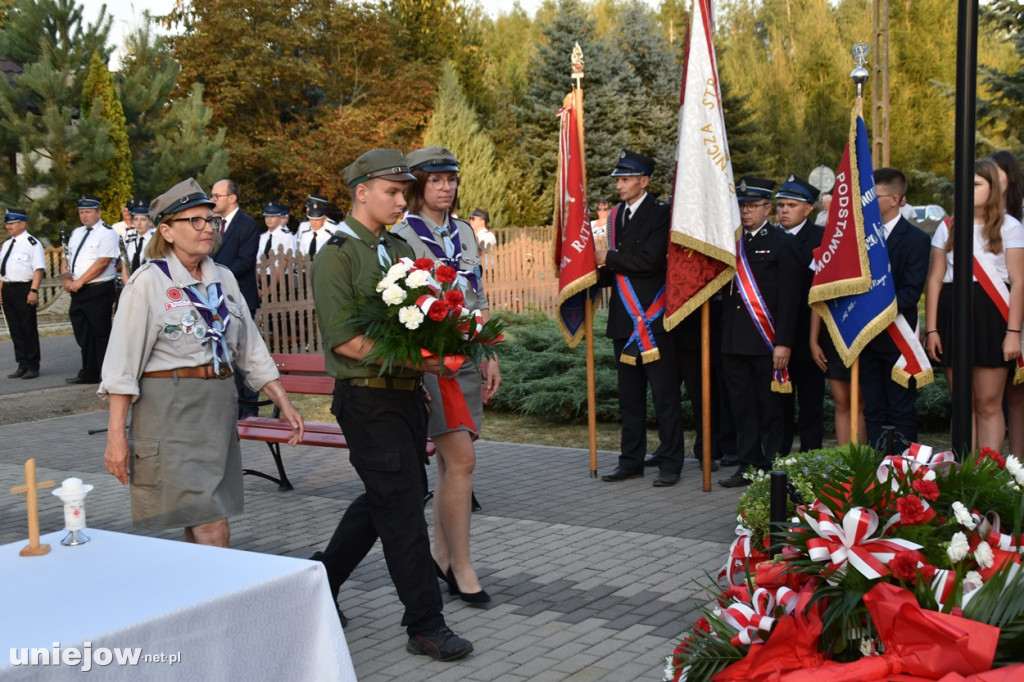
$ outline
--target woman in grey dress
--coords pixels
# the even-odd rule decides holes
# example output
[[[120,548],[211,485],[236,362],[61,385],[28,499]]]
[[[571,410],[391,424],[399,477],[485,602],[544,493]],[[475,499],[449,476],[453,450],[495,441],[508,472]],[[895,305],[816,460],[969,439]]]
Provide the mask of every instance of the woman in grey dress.
[[[191,177],[151,202],[150,213],[157,227],[149,247],[150,260],[133,274],[122,292],[103,366],[99,395],[111,402],[104,465],[123,485],[130,482],[133,523],[149,529],[184,527],[185,541],[226,547],[229,543],[228,517],[242,512],[242,473],[237,429],[237,393],[230,375],[239,371],[251,388],[267,393],[293,428],[292,446],[302,439],[303,423],[279,380],[279,374],[241,296],[237,282],[229,270],[209,258],[219,237],[221,218],[212,213],[214,203]],[[131,410],[131,429],[126,425]]]
[[[471,604],[486,604],[491,599],[481,586],[471,560],[469,548],[471,504],[475,458],[473,439],[479,432],[482,416],[482,407],[497,391],[501,380],[497,358],[486,361],[478,368],[468,361],[455,374],[474,421],[473,427],[449,425],[444,410],[436,375],[425,375],[424,383],[431,398],[428,434],[437,446],[437,476],[434,501],[434,553],[439,576],[447,582],[450,593]],[[409,212],[407,217],[393,228],[393,232],[406,240],[417,256],[443,262],[455,268],[469,309],[479,309],[485,322],[490,317],[489,305],[482,286],[480,257],[472,228],[464,221],[452,217],[450,213],[456,202],[458,182],[458,163],[451,151],[443,147],[432,146],[412,152],[406,157],[417,180],[405,191]]]

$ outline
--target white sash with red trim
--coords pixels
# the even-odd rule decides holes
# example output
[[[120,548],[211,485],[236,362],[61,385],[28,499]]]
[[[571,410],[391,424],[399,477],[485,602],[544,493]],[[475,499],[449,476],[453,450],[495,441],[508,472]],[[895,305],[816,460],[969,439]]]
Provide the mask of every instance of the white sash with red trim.
[[[903,315],[898,313],[895,321],[885,329],[902,355],[893,367],[891,373],[892,380],[905,388],[909,388],[909,379],[914,377],[917,389],[933,382],[934,378],[933,371],[916,329],[912,329]]]
[[[1005,283],[994,273],[988,271],[975,255],[973,262],[973,274],[988,296],[998,309],[1004,321],[1008,323],[1009,307],[1009,291]],[[1014,367],[1014,384],[1024,383],[1024,357],[1018,355]]]
[[[737,288],[755,327],[772,353],[775,347],[774,341],[775,337],[774,323],[770,312],[761,295],[755,279],[752,274],[741,237],[736,246],[738,256],[736,273],[734,278]],[[792,387],[788,367],[781,370],[773,370],[771,390],[780,393],[792,393]]]

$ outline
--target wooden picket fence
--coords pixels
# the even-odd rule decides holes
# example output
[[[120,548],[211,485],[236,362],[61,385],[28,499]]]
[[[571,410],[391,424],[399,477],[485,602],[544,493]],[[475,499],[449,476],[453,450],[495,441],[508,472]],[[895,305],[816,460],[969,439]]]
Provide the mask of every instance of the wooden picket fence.
[[[554,266],[553,247],[554,227],[532,227],[528,228],[508,228],[496,230],[497,246],[483,255],[484,285],[492,310],[520,313],[539,308],[554,315],[557,297],[557,273]],[[319,353],[323,350],[313,302],[309,276],[310,258],[305,255],[284,254],[279,252],[268,257],[259,256],[258,269],[260,273],[262,298],[255,319],[271,352],[276,353]]]

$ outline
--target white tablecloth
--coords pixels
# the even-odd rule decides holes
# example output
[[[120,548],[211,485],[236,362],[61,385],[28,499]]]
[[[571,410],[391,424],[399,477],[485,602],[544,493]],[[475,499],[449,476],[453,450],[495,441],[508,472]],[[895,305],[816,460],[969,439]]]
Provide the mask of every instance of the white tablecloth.
[[[82,679],[87,648],[91,659],[90,679],[116,680],[356,680],[347,646],[331,597],[323,565],[317,562],[90,529],[85,530],[92,541],[74,548],[60,545],[65,531],[44,535],[40,541],[51,546],[49,554],[39,557],[18,556],[26,541],[0,547],[0,681]],[[14,663],[34,649],[49,649],[50,664]],[[117,653],[130,654],[139,653],[137,664],[118,663]],[[76,648],[81,658],[75,665],[64,662],[70,648]],[[55,647],[63,660],[53,663]]]

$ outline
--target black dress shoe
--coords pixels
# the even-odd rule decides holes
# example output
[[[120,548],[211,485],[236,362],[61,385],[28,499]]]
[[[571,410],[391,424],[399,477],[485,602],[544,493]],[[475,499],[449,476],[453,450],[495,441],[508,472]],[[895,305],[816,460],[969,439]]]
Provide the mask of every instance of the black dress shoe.
[[[736,471],[732,476],[726,479],[722,479],[718,481],[719,485],[729,488],[741,487],[749,485],[751,481],[745,477],[743,468]]]
[[[452,569],[449,566],[445,579],[449,586],[449,591],[452,595],[457,596],[464,602],[474,605],[483,605],[489,603],[491,599],[490,595],[483,589],[474,593],[467,593],[462,591],[458,585]]]
[[[473,651],[473,645],[467,640],[456,635],[446,626],[442,626],[436,629],[410,635],[406,648],[409,653],[415,654],[426,655],[436,660],[443,661],[449,661],[461,658]]]
[[[20,378],[26,373],[26,369],[22,367],[18,367],[15,371],[7,375],[7,378],[11,379]]]
[[[658,456],[652,456],[645,459],[643,464],[645,468],[651,468],[658,467],[660,463]]]
[[[675,485],[680,479],[680,474],[669,472],[659,472],[659,473],[653,482],[653,487],[670,487]]]
[[[613,472],[602,476],[602,480],[608,482],[616,482],[634,478],[643,478],[643,472],[633,472],[626,470],[621,467],[617,467]]]
[[[33,379],[39,377],[39,371],[35,369],[26,370],[22,376],[22,379]]]
[[[727,455],[721,458],[721,466],[735,466],[739,464],[740,460],[738,456],[734,455]]]
[[[76,376],[66,378],[66,383],[71,384],[99,384],[101,380],[97,379],[93,380]]]

